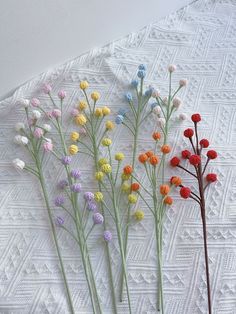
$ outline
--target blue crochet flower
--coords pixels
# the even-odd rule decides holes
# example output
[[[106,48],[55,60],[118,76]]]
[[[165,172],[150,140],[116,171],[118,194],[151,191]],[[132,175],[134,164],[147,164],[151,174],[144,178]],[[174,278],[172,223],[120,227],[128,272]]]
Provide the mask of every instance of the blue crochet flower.
[[[146,66],[144,64],[140,64],[138,68],[140,70],[146,71]]]
[[[128,112],[129,110],[125,108],[120,108],[118,111],[117,115],[120,115],[125,116]]]
[[[133,99],[132,94],[129,92],[125,94],[125,99],[129,102],[131,102]]]
[[[157,103],[155,102],[151,104],[151,109],[154,109],[157,105]]]
[[[138,77],[141,78],[141,79],[145,77],[146,73],[144,70],[139,70],[137,74]]]
[[[120,124],[122,124],[124,120],[124,116],[122,115],[117,115],[115,119],[115,123],[119,125]]]
[[[137,81],[139,80],[135,80],[135,79],[131,81],[131,85],[134,89],[135,88],[137,87],[139,82]]]
[[[147,97],[151,97],[153,90],[152,88],[149,89],[145,91],[145,96]]]

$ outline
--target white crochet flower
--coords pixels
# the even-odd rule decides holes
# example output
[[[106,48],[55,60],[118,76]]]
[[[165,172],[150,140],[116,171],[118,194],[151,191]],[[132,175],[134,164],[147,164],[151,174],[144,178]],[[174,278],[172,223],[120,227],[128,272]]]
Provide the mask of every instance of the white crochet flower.
[[[15,169],[19,170],[23,170],[25,166],[25,162],[21,160],[18,158],[17,158],[12,161],[13,165],[15,168]]]

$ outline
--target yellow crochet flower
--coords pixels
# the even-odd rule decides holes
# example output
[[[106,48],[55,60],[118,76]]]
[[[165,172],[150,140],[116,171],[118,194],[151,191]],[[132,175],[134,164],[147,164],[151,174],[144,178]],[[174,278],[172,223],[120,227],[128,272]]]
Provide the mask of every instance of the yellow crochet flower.
[[[104,158],[100,158],[102,159],[98,160],[98,164],[100,167],[104,164],[108,164],[108,159]]]
[[[137,202],[137,196],[133,194],[130,194],[129,193],[128,198],[129,203],[134,204]]]
[[[71,132],[70,137],[71,141],[75,142],[79,139],[79,135],[80,136],[78,132]]]
[[[107,163],[105,165],[104,163],[101,167],[101,170],[105,173],[107,173],[105,174],[111,173],[112,169],[111,165]]]
[[[89,86],[88,82],[86,81],[81,81],[80,84],[80,88],[83,90],[87,89]]]
[[[119,152],[120,153],[115,154],[115,160],[120,161],[122,161],[124,158],[125,157],[123,153]]]
[[[103,115],[102,109],[100,108],[96,108],[95,112],[95,116],[98,117],[102,117]]]
[[[105,125],[107,130],[113,130],[115,126],[113,122],[109,120],[105,122],[107,123]]]
[[[95,173],[95,177],[97,181],[102,181],[103,177],[104,177],[104,173],[101,171]]]
[[[70,155],[75,155],[78,151],[79,150],[77,145],[72,145],[69,147],[69,151]]]
[[[107,138],[104,138],[101,143],[102,143],[103,146],[107,146],[107,147],[111,145],[112,143],[111,139]]]
[[[138,210],[134,212],[133,217],[134,215],[135,220],[140,221],[144,219],[144,215],[145,216],[143,211],[142,210]]]
[[[94,197],[97,202],[101,202],[103,199],[103,194],[100,192],[96,192],[94,195]]]
[[[130,192],[130,184],[129,184],[126,182],[124,182],[121,186],[121,190],[124,192]]]
[[[95,101],[96,101],[100,98],[100,94],[98,92],[94,91],[91,95],[91,98]]]
[[[104,116],[109,115],[111,111],[110,108],[109,108],[106,106],[105,105],[102,109],[102,112]]]
[[[87,103],[84,101],[80,101],[78,105],[78,109],[82,111],[86,109],[87,107]]]
[[[121,177],[123,181],[129,180],[130,179],[130,175],[128,174],[122,173]]]
[[[80,114],[76,116],[74,120],[77,125],[81,125],[81,126],[85,125],[87,121],[86,117],[82,114]]]

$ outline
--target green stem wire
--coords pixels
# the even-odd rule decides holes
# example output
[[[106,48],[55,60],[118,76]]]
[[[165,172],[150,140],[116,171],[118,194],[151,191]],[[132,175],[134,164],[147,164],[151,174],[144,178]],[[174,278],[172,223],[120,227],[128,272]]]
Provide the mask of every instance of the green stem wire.
[[[94,298],[93,294],[95,293],[100,314],[101,312],[102,314],[99,297],[98,297],[96,285],[92,269],[92,267],[88,252],[87,244],[86,243],[84,234],[84,230],[81,230],[81,235],[77,222],[76,225],[76,229],[80,245],[80,248],[82,259],[83,264],[87,282],[89,290],[90,297],[93,309],[93,312],[96,313],[96,310]],[[59,120],[57,120],[58,130],[62,146],[63,146],[64,154],[67,155],[67,150],[64,137],[63,134]],[[67,165],[66,170],[68,179],[70,184],[72,184],[71,178],[69,172],[69,168]],[[74,211],[75,217],[77,217],[76,212],[75,204],[72,196],[72,203]],[[90,280],[90,276],[91,274],[93,289],[91,286]],[[86,249],[86,252],[84,252],[84,249]],[[80,225],[82,226],[81,222]],[[88,265],[87,263],[88,260]]]
[[[132,314],[131,302],[130,297],[129,289],[127,272],[126,263],[126,259],[123,241],[123,236],[122,236],[120,220],[119,209],[117,208],[116,201],[116,196],[112,182],[110,181],[113,196],[112,198],[112,202],[114,210],[115,216],[116,229],[117,231],[119,245],[120,249],[122,265],[122,274],[124,274],[125,283],[127,296],[128,301],[129,313]]]
[[[59,260],[60,266],[62,273],[64,283],[66,290],[69,307],[72,314],[76,314],[73,306],[72,299],[67,279],[63,261],[61,254],[54,224],[51,209],[49,203],[49,201],[44,179],[38,158],[36,156],[35,160],[38,172],[38,177],[40,182],[44,197],[49,219],[54,241],[56,248],[57,253]]]
[[[113,272],[111,262],[111,258],[110,249],[108,244],[106,244],[105,248],[108,265],[108,269],[110,280],[111,292],[112,298],[113,310],[114,314],[118,313],[116,301],[115,289],[114,287]],[[97,171],[99,170],[98,165],[98,152],[96,138],[97,131],[96,133],[93,126],[93,121],[89,120],[91,128],[91,134],[90,139],[92,143],[93,153],[93,158],[95,166],[95,170]],[[91,118],[92,120],[93,118],[93,112],[91,109],[89,100],[86,91],[84,91],[84,94],[88,105]],[[103,222],[104,231],[106,230],[107,226],[103,203],[102,205],[101,203],[101,212],[104,218],[104,224]],[[98,188],[100,192],[102,191],[102,187],[100,182],[98,182]]]
[[[115,289],[114,287],[113,272],[111,262],[111,255],[109,246],[108,244],[104,247],[106,248],[106,252],[108,264],[108,269],[110,280],[111,291],[112,297],[113,310],[115,314],[117,314],[118,313],[116,301]],[[96,143],[96,140],[93,136],[93,141],[92,146],[93,144],[94,155],[93,153],[95,168],[97,172],[99,170],[98,165],[98,155]],[[101,212],[104,218],[104,224],[103,222],[104,231],[105,231],[107,226],[104,208],[104,206],[101,202]],[[101,193],[102,191],[102,187],[100,182],[98,180],[98,188]]]
[[[67,299],[69,306],[71,314],[75,314],[75,312],[70,291],[67,279],[63,261],[59,245],[53,220],[52,212],[50,207],[49,200],[46,188],[40,160],[39,160],[37,152],[37,147],[36,147],[32,131],[30,124],[29,126],[31,143],[32,143],[32,151],[29,149],[34,160],[37,168],[37,176],[40,182],[40,183],[44,198],[48,214],[51,230],[56,248],[57,255],[59,259],[60,267],[62,272],[63,282],[66,289]],[[27,117],[27,121],[29,120],[28,109],[29,108],[25,108],[26,115]]]
[[[135,162],[137,151],[137,145],[139,132],[140,118],[140,114],[142,99],[143,83],[143,79],[141,79],[141,84],[140,91],[137,95],[138,99],[138,106],[135,118],[135,126],[133,132],[132,132],[134,140],[133,145],[132,165],[133,170],[135,166]],[[128,207],[127,218],[127,227],[125,231],[124,244],[124,249],[125,259],[127,259],[127,254],[128,240],[129,230],[131,215],[131,208],[130,203]],[[124,284],[124,273],[122,269],[121,279],[120,290],[120,300],[122,303],[123,298]],[[131,176],[131,185],[132,183],[132,178]]]

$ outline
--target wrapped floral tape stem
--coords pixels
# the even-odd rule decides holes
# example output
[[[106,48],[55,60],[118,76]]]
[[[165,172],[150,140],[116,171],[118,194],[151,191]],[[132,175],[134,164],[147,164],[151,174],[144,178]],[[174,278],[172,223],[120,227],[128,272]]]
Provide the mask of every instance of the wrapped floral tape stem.
[[[83,226],[80,208],[78,208],[78,203],[77,198],[75,194],[71,192],[70,201],[71,199],[71,204],[73,209],[78,242],[80,249],[83,264],[89,291],[91,301],[94,314],[97,313],[97,306],[98,308],[98,312],[102,313],[100,301],[98,294],[95,280],[91,263],[87,245],[87,237],[85,235],[85,231]],[[66,146],[65,132],[63,132],[62,127],[62,114],[60,113],[56,120],[57,128],[59,135],[64,156],[62,160],[67,174],[67,179],[71,188],[73,185],[71,174],[71,170],[69,165],[70,161],[70,157],[68,155],[68,150]],[[74,155],[77,151],[76,146],[70,146],[69,150],[71,155]],[[56,106],[56,104],[50,92],[49,95],[53,105]],[[61,106],[63,105],[63,101],[61,98]]]
[[[15,141],[20,144],[26,147],[32,158],[34,162],[36,169],[35,170],[28,166],[22,161],[18,159],[14,159],[13,163],[16,168],[21,170],[25,169],[37,177],[40,183],[49,219],[51,231],[56,249],[57,254],[59,261],[62,274],[63,282],[65,287],[70,313],[75,314],[75,312],[69,287],[65,270],[64,264],[59,245],[54,224],[53,219],[52,211],[49,202],[49,200],[42,169],[42,165],[44,153],[40,156],[39,152],[42,145],[42,140],[36,142],[34,137],[38,134],[42,134],[39,128],[34,127],[41,115],[39,111],[35,110],[33,112],[33,118],[29,118],[29,112],[28,108],[30,104],[29,100],[23,99],[18,102],[25,107],[25,109],[28,125],[28,134],[23,123],[17,123],[16,129],[24,134],[24,136],[18,135],[15,137]],[[49,148],[50,150],[50,145],[46,145],[50,142],[46,142],[43,147],[44,147],[44,152]],[[47,128],[49,125],[45,125],[45,132]],[[33,131],[33,127],[34,129],[34,134]]]

